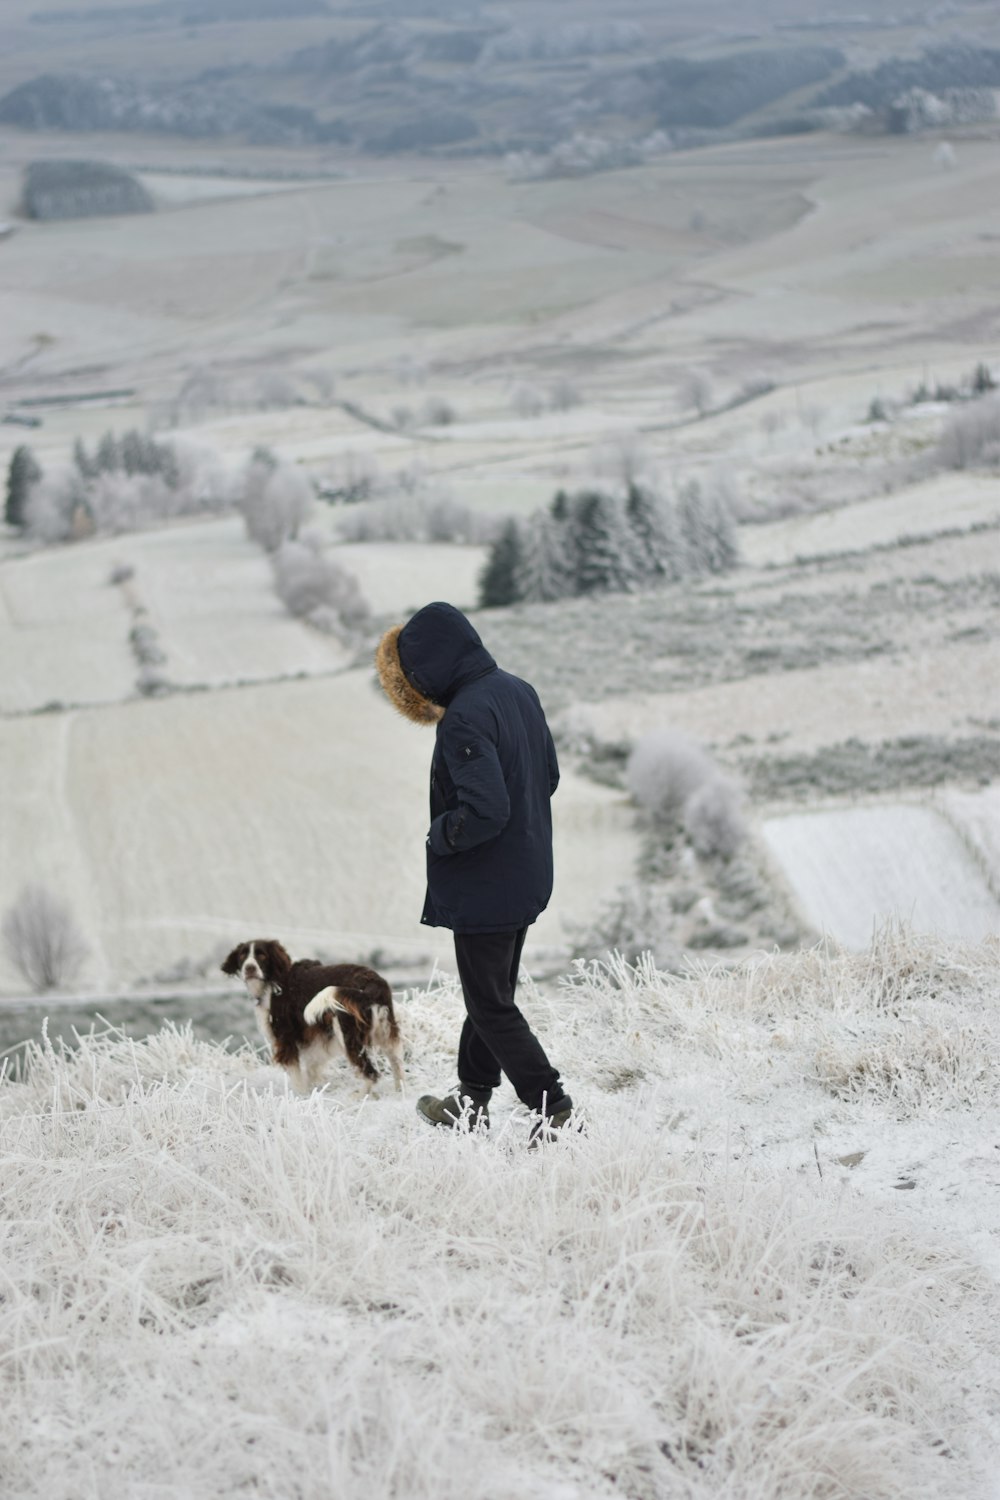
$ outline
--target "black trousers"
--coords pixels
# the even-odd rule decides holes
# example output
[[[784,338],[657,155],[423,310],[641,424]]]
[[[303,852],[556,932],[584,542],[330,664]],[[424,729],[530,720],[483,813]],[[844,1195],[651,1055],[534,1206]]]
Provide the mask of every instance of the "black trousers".
[[[456,958],[467,1012],[459,1043],[458,1074],[463,1091],[483,1103],[506,1074],[522,1103],[532,1110],[548,1114],[569,1107],[570,1102],[551,1063],[514,1000],[521,955],[527,928],[516,931],[484,934],[454,934]]]

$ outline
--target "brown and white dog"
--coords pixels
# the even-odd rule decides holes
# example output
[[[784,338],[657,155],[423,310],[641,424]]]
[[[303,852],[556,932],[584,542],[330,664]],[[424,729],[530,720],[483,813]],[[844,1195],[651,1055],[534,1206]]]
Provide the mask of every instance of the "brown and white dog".
[[[381,1077],[372,1059],[372,1052],[382,1052],[389,1061],[397,1091],[403,1087],[402,1044],[394,1012],[391,989],[387,981],[371,968],[353,964],[324,965],[308,958],[294,962],[279,941],[258,939],[239,944],[220,965],[224,973],[240,977],[255,1002],[258,1024],[270,1048],[273,1062],[286,1070],[295,1088],[305,1093],[318,1084],[331,1058],[344,1055],[361,1079],[364,1092],[369,1094]]]

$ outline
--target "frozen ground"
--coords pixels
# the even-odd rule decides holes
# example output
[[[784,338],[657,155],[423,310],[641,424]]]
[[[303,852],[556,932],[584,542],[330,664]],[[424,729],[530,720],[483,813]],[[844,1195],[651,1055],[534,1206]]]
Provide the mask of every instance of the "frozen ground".
[[[34,1046],[19,1077],[0,1084],[4,1185],[0,1414],[7,1487],[22,1500],[168,1494],[207,1500],[247,1492],[301,1496],[580,1500],[646,1495],[669,1500],[993,1500],[1000,1412],[1000,1268],[997,953],[886,930],[864,955],[818,950],[683,979],[646,969],[579,969],[552,993],[526,992],[525,1003],[581,1105],[589,1129],[532,1155],[506,1089],[497,1098],[491,1137],[438,1137],[415,1118],[413,1097],[449,1079],[461,1005],[453,983],[401,996],[411,1096],[357,1103],[341,1071],[325,1093],[298,1100],[249,1051],[235,1056],[169,1029],[140,1044],[110,1033],[65,1056]]]

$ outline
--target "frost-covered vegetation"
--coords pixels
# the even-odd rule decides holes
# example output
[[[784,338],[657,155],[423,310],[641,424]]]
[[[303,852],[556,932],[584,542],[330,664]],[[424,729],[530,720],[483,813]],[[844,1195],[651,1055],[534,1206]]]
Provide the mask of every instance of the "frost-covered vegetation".
[[[589,1130],[529,1154],[524,1122],[499,1106],[491,1137],[440,1137],[419,1123],[408,1100],[353,1101],[339,1072],[326,1094],[294,1099],[249,1051],[233,1054],[169,1028],[143,1041],[100,1031],[66,1053],[35,1043],[0,1088],[6,1170],[1,1379],[6,1485],[22,1499],[157,1488],[173,1494],[438,1497],[663,1496],[667,1500],[844,1500],[980,1500],[990,1485],[989,1427],[998,1397],[998,1293],[973,1244],[980,1179],[946,1167],[969,1111],[996,1119],[997,955],[886,933],[870,952],[852,958],[824,950],[681,978],[615,962],[580,967],[552,996],[527,989],[525,1001],[584,1106]],[[461,1002],[450,982],[400,999],[413,1092],[448,1075]]]
[[[87,946],[68,904],[46,887],[30,884],[23,887],[16,901],[3,915],[0,930],[9,957],[33,990],[43,992],[72,983],[87,952]]]
[[[548,602],[573,596],[631,592],[698,575],[724,573],[735,566],[739,556],[734,515],[726,491],[717,485],[706,490],[694,479],[683,485],[674,497],[646,483],[630,479],[623,498],[610,490],[593,488],[570,496],[560,490],[547,510],[538,510],[524,523],[511,519],[501,529],[491,547],[480,582],[480,605],[487,608],[522,602]]]
[[[188,445],[157,440],[137,429],[129,429],[119,436],[109,429],[91,451],[80,438],[75,444],[72,463],[44,472],[26,444],[14,452],[8,473],[6,519],[37,541],[50,544],[83,539],[96,533],[122,533],[181,516],[216,513],[232,504],[228,485],[214,455]]]
[[[933,572],[934,542],[915,540],[907,550],[908,566],[883,577],[874,558],[868,567],[855,555],[824,560],[757,578],[745,593],[740,572],[686,582],[685,586],[649,589],[627,596],[597,594],[558,603],[559,630],[553,633],[549,606],[525,603],[492,612],[484,623],[495,655],[536,683],[547,705],[554,710],[623,693],[664,692],[745,678],[894,655],[904,634],[913,651],[951,639],[982,638],[984,608],[991,615],[1000,597],[1000,579],[990,568],[955,578]],[[586,642],[585,649],[566,649],[566,643]],[[987,528],[983,538],[994,538],[995,528]]]
[[[134,175],[110,163],[87,161],[46,160],[33,163],[26,170],[23,191],[23,208],[28,217],[39,220],[72,219],[97,215],[151,212],[155,206],[151,196]]]
[[[264,447],[258,447],[244,467],[237,486],[237,507],[242,513],[248,537],[270,556],[275,591],[289,613],[328,633],[348,639],[369,622],[370,613],[354,575],[333,560],[318,533],[302,530],[314,511],[315,497],[313,487],[301,472]]]

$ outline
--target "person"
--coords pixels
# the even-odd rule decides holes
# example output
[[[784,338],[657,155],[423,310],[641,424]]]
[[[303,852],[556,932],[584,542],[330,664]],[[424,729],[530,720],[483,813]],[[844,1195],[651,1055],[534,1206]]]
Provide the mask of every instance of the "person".
[[[533,1112],[532,1145],[571,1123],[573,1105],[557,1072],[515,1001],[519,964],[527,930],[547,905],[553,886],[551,797],[560,781],[556,750],[537,694],[530,684],[500,669],[467,617],[449,603],[432,602],[382,636],[375,657],[380,683],[393,706],[411,721],[437,725],[430,781],[430,826],[426,841],[427,887],[422,923],[451,928],[466,1011],[458,1048],[458,1089],[447,1097],[423,1096],[416,1105],[421,1117],[438,1127],[489,1128],[489,1099],[505,1073],[521,1102]]]

